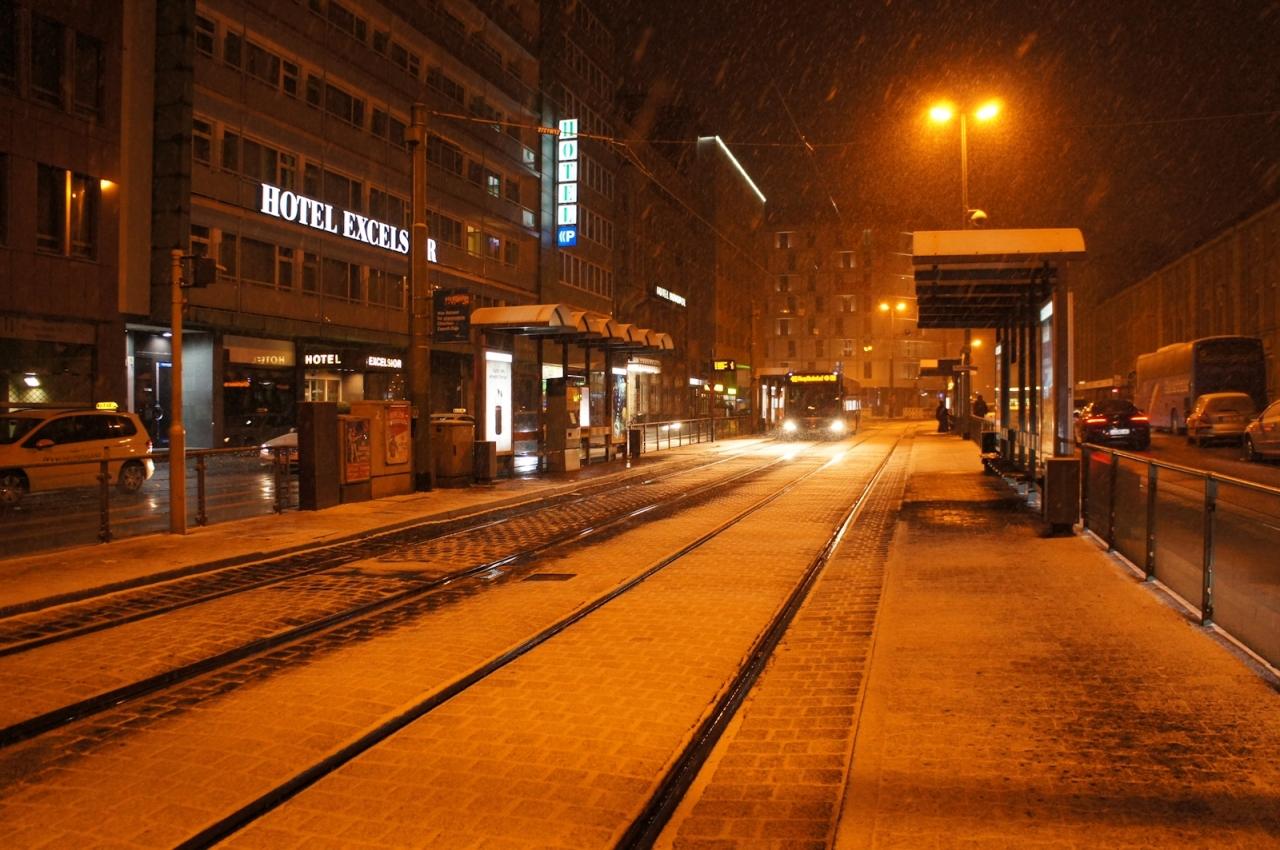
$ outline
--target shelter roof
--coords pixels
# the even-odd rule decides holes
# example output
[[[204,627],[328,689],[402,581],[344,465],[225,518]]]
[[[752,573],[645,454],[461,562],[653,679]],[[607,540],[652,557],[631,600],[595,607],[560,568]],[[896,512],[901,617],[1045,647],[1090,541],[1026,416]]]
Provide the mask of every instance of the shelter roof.
[[[913,234],[913,261],[920,328],[980,328],[1001,326],[1028,306],[1040,303],[1050,295],[1065,263],[1086,256],[1082,231],[1072,228],[924,231]]]

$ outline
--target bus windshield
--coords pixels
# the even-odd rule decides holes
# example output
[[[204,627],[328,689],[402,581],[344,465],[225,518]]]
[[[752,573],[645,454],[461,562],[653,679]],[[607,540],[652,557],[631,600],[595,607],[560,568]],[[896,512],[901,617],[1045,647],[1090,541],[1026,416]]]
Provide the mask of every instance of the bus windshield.
[[[793,383],[787,387],[787,410],[790,415],[801,416],[813,416],[832,415],[841,411],[838,383]]]

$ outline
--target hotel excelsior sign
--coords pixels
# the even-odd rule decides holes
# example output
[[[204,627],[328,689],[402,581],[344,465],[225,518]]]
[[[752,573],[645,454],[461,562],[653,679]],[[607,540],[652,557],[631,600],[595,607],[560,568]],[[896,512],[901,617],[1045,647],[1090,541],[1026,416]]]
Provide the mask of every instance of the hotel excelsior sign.
[[[260,212],[264,214],[402,254],[409,254],[409,231],[348,210],[335,210],[335,206],[262,182]],[[437,262],[435,239],[427,239],[427,262]]]

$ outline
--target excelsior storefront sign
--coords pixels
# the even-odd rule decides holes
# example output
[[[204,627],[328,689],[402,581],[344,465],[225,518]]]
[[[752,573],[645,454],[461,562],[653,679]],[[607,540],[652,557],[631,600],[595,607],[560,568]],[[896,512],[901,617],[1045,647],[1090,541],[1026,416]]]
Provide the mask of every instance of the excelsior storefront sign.
[[[348,210],[335,210],[335,206],[262,182],[260,211],[264,214],[402,254],[409,253],[409,231]],[[435,240],[429,238],[427,246],[427,262],[437,262]]]

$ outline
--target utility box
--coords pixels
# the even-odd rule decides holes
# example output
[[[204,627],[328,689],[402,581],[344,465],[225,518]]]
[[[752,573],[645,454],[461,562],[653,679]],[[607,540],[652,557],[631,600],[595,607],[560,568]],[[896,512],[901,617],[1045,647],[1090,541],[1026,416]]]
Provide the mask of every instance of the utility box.
[[[629,428],[627,432],[627,454],[629,458],[634,459],[639,457],[643,451],[644,435],[644,430],[641,428]]]
[[[474,419],[471,415],[463,413],[439,413],[431,415],[432,447],[437,487],[467,487],[471,482],[474,464],[473,447],[475,432]]]
[[[1079,516],[1080,510],[1080,459],[1072,457],[1060,457],[1045,460],[1044,491],[1042,497],[1043,518],[1050,525],[1052,533],[1070,533]]]
[[[497,443],[493,441],[475,441],[473,445],[473,474],[477,483],[491,483],[497,476],[498,467],[497,454]]]
[[[410,428],[410,404],[406,401],[384,401],[371,400],[351,402],[351,414],[369,420],[370,491],[373,499],[413,492],[412,438]]]
[[[302,510],[322,510],[340,503],[339,436],[337,404],[332,402],[301,402],[298,406],[299,505]]]

